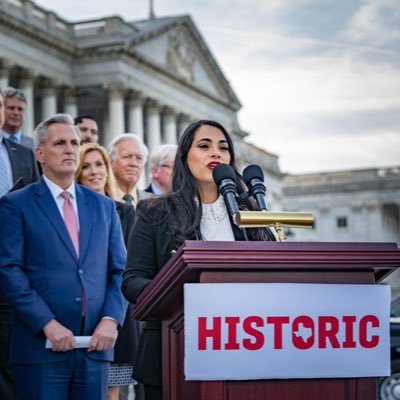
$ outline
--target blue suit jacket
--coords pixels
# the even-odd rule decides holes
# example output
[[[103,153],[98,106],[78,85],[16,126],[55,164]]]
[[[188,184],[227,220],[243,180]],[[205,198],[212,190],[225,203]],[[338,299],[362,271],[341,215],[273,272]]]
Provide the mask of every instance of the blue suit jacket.
[[[32,363],[58,361],[68,357],[67,353],[54,352],[45,349],[45,337],[42,330],[45,324],[54,318],[72,331],[75,335],[79,335],[82,316],[82,293],[85,292],[86,308],[84,335],[91,335],[103,316],[114,317],[121,325],[124,319],[126,304],[120,291],[122,274],[125,267],[126,253],[119,220],[115,207],[114,201],[80,185],[76,185],[76,190],[80,230],[80,255],[78,259],[61,215],[53,198],[43,178],[37,182],[3,197],[0,201],[0,290],[14,310],[10,349],[10,363]],[[112,350],[87,353],[89,357],[104,360],[112,360]]]

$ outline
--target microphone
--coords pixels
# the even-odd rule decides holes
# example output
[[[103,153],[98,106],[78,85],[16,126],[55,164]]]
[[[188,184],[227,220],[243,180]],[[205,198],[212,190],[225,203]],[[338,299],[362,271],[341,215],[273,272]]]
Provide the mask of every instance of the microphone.
[[[247,186],[248,186],[250,195],[254,197],[260,210],[263,211],[268,211],[266,204],[265,198],[266,188],[264,184],[264,175],[262,169],[257,165],[248,165],[243,171],[243,178]]]
[[[223,197],[229,212],[234,222],[235,220],[235,216],[239,211],[237,202],[236,198],[238,197],[235,181],[235,173],[232,167],[227,164],[220,163],[213,169],[212,173],[214,181],[218,187],[220,193]]]

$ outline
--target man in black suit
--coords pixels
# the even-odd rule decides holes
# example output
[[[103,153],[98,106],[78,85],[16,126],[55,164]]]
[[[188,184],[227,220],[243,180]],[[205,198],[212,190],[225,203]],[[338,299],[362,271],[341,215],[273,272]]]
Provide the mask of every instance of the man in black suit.
[[[0,198],[9,191],[18,189],[26,185],[38,180],[38,172],[33,151],[29,148],[10,141],[3,138],[1,134],[1,128],[4,122],[4,100],[2,92],[0,90]],[[14,381],[11,372],[7,359],[9,336],[11,321],[11,310],[0,294],[0,399],[14,400],[16,398]]]

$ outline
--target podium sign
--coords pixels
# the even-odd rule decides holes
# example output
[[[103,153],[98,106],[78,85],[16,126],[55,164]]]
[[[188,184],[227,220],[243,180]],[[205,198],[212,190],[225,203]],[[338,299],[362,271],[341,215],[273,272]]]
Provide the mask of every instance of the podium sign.
[[[269,379],[369,377],[390,375],[390,287],[380,285],[275,283],[213,283],[209,284],[184,284],[184,312],[185,320],[184,343],[184,372],[186,380],[244,380]]]

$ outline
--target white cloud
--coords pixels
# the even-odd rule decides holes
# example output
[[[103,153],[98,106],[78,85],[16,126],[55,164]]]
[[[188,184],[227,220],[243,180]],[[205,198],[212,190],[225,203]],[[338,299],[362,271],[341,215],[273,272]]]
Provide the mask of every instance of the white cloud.
[[[400,10],[398,0],[367,0],[362,4],[358,11],[350,21],[346,30],[343,34],[343,37],[346,37],[350,40],[357,42],[369,42],[370,45],[381,45],[391,41],[400,39],[400,30],[398,24],[400,17]],[[389,19],[392,21],[397,21],[397,23],[391,24],[389,23]]]

